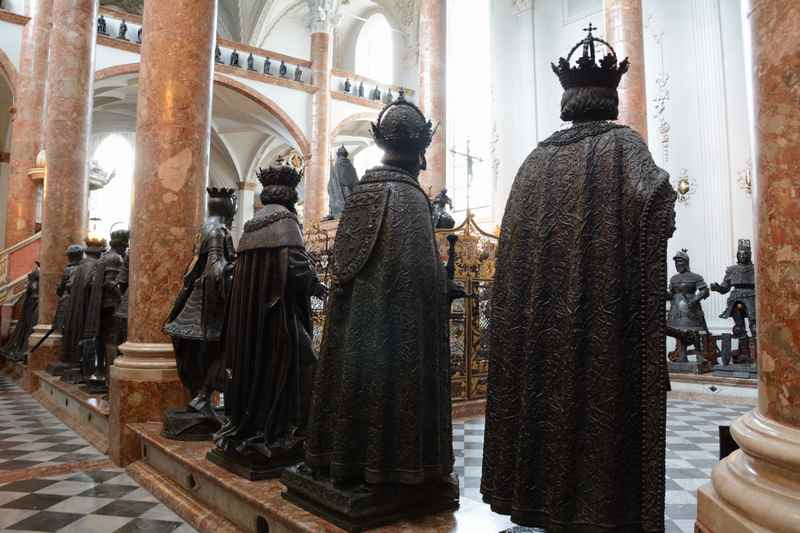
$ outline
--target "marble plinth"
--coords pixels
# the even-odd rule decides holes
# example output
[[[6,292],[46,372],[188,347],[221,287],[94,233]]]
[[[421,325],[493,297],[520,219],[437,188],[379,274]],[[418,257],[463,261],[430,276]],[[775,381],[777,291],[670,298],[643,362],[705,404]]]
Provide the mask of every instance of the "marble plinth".
[[[60,378],[51,375],[44,371],[37,371],[39,389],[32,394],[46,408],[73,430],[89,442],[102,453],[107,453],[109,445],[108,439],[109,425],[109,403],[100,396],[90,395],[76,385],[64,383]]]
[[[61,345],[62,335],[53,331],[35,351],[29,353],[28,358],[28,372],[22,385],[26,392],[33,393],[39,388],[38,376],[38,372],[45,370],[48,366],[61,360],[62,350]],[[51,325],[36,325],[33,331],[29,338],[29,346],[34,347],[41,341],[50,329]]]
[[[201,531],[238,531],[259,532],[264,531],[281,532],[333,533],[343,531],[331,523],[296,506],[280,496],[284,488],[278,480],[248,481],[208,461],[205,457],[214,444],[208,442],[190,442],[172,441],[161,436],[162,424],[155,422],[130,424],[130,429],[138,436],[143,458],[128,466],[128,473],[194,527]],[[375,529],[376,533],[418,532],[459,533],[495,532],[514,526],[507,518],[491,512],[486,504],[461,496],[459,509]]]
[[[285,469],[303,460],[303,448],[300,444],[285,455],[268,460],[254,454],[250,455],[243,455],[234,450],[222,450],[217,447],[211,449],[205,458],[233,473],[251,481],[255,481],[280,478]]]
[[[758,379],[758,372],[756,364],[731,364],[729,365],[715,365],[713,368],[714,375],[720,377],[742,379]]]
[[[52,376],[59,377],[63,376],[67,371],[74,368],[74,365],[60,361],[48,365],[45,371]]]
[[[215,418],[209,415],[194,410],[184,409],[168,409],[164,415],[164,424],[163,435],[169,439],[189,441],[210,441],[214,435],[221,427],[220,418]],[[219,415],[223,415],[220,411]]]
[[[689,374],[704,374],[712,371],[713,366],[710,362],[703,360],[705,361],[696,361],[674,362],[672,361],[668,362],[668,368],[670,373]]]

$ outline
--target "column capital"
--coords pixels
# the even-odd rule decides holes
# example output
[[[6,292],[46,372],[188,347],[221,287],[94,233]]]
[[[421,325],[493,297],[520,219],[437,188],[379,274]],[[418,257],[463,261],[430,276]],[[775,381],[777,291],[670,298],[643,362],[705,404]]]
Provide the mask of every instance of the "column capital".
[[[340,4],[339,0],[306,0],[309,11],[307,18],[307,24],[312,33],[331,33],[341,20],[341,16],[339,12]]]

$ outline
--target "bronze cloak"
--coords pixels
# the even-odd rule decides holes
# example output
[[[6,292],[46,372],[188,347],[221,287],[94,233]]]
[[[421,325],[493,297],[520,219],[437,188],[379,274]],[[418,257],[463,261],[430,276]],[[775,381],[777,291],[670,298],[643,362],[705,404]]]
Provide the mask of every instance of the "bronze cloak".
[[[505,211],[499,245],[490,338],[490,363],[484,456],[481,492],[494,511],[509,515],[517,524],[543,528],[550,532],[663,531],[666,397],[665,326],[666,243],[674,227],[674,194],[665,172],[656,166],[640,136],[629,128],[606,122],[588,122],[553,134],[531,153],[518,172]]]
[[[437,253],[431,222],[430,203],[414,177],[401,169],[384,166],[369,170],[348,198],[337,232],[334,250],[335,284],[331,292],[313,396],[305,462],[314,468],[329,469],[333,480],[417,484],[437,480],[453,471],[453,463],[447,321],[448,305],[445,272]]]
[[[83,258],[74,272],[70,292],[69,307],[66,313],[63,341],[63,361],[78,366],[81,362],[81,353],[79,349],[79,344],[84,334],[86,317],[89,304],[94,268],[98,258],[88,255]]]

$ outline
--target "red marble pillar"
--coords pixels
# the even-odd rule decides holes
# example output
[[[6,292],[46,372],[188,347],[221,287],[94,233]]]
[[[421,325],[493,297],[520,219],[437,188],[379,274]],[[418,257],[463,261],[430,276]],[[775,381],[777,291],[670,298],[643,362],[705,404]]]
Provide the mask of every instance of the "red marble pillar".
[[[308,228],[327,214],[327,199],[326,188],[330,173],[330,146],[331,142],[330,111],[331,103],[330,84],[332,57],[332,34],[326,31],[316,31],[311,34],[312,81],[317,89],[312,98],[312,129],[310,143],[311,157],[307,164],[307,168],[304,204],[304,222]]]
[[[35,210],[37,185],[27,173],[35,166],[36,155],[44,146],[45,115],[44,111],[47,70],[53,0],[29,0],[28,16],[32,18],[25,26],[22,36],[19,73],[17,77],[15,103],[16,110],[10,144],[10,166],[6,220],[5,247],[11,246],[35,234]]]
[[[39,308],[39,323],[28,341],[32,345],[37,343],[49,328],[53,318],[57,301],[55,292],[67,262],[65,251],[70,244],[83,242],[86,233],[88,208],[88,156],[93,96],[95,27],[97,0],[53,0],[52,19],[59,22],[53,26],[47,71],[47,105],[45,138],[48,169],[44,185]],[[54,333],[28,360],[28,372],[31,379],[25,382],[26,389],[35,390],[38,384],[33,373],[60,358],[60,335]]]
[[[183,274],[192,257],[194,238],[204,218],[204,201],[209,165],[211,109],[217,0],[144,0],[144,39],[140,72],[130,256],[131,280],[129,291],[129,335],[110,371],[110,455],[117,464],[126,464],[138,458],[140,449],[136,437],[127,427],[129,423],[161,419],[165,409],[185,405],[188,399],[178,377],[172,346],[162,327],[183,281]],[[187,22],[176,25],[175,20]]]
[[[698,495],[698,530],[711,532],[780,531],[800,533],[800,227],[797,223],[800,213],[800,124],[797,118],[798,100],[797,83],[791,74],[800,72],[800,4],[795,0],[753,0],[750,15],[753,54],[757,165],[757,230],[756,249],[758,325],[759,401],[757,409],[743,416],[732,425],[732,434],[741,448],[715,467],[710,484],[700,489]]]
[[[630,67],[628,72],[622,79],[618,88],[619,98],[619,122],[625,124],[638,131],[647,143],[647,108],[645,78],[642,8],[642,0],[604,0],[605,11],[606,39],[615,50],[620,60],[626,57],[630,59]]]
[[[446,92],[446,0],[420,0],[419,5],[419,105],[424,114],[439,127],[426,154],[427,164],[427,171],[420,173],[420,184],[426,192],[430,190],[433,196],[446,187]]]

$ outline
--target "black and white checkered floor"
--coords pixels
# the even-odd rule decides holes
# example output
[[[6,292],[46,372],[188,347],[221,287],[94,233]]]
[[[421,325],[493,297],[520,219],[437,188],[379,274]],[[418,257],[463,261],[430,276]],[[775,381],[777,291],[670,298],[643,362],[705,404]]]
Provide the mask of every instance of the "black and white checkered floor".
[[[0,485],[0,532],[161,532],[185,533],[195,531],[118,468],[103,468],[60,475],[28,478]],[[668,401],[666,468],[666,533],[693,533],[696,510],[696,489],[708,481],[711,469],[718,461],[718,425],[729,423],[752,408],[748,406],[684,401]],[[0,375],[0,480],[4,473],[106,458],[6,378]],[[454,447],[462,497],[480,501],[479,489],[481,472],[484,426],[482,419],[454,423]]]

